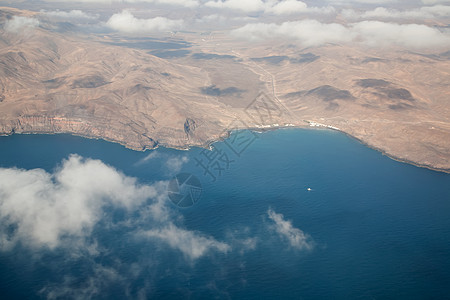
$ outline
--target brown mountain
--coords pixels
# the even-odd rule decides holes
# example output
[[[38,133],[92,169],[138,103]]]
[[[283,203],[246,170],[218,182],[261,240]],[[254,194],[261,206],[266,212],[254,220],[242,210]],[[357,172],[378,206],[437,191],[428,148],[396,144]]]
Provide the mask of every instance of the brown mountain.
[[[74,31],[66,24],[53,24],[42,21],[38,27],[12,32],[1,26],[0,35],[0,133],[68,133],[118,142],[133,149],[152,148],[159,144],[171,147],[184,148],[193,145],[204,146],[226,135],[229,129],[251,127],[309,126],[310,122],[314,124],[338,129],[395,158],[431,168],[450,171],[450,62],[447,55],[423,55],[392,49],[381,50],[335,45],[329,45],[312,49],[278,46],[261,43],[252,47],[232,40],[227,35],[217,34],[211,42],[198,33],[178,34],[174,37],[125,38],[114,34],[85,34]],[[4,8],[0,10],[0,23],[4,24],[15,15],[31,16],[35,13]]]

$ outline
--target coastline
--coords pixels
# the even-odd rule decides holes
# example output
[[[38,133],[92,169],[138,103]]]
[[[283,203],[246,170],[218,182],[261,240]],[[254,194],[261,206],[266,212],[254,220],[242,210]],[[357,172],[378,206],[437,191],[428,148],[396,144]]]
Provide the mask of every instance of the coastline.
[[[372,146],[363,140],[352,135],[338,128],[305,120],[308,125],[296,125],[290,124],[282,126],[278,125],[258,126],[251,127],[234,130],[234,131],[245,130],[250,130],[257,133],[261,133],[283,129],[299,129],[322,130],[329,130],[341,133],[355,140],[366,147],[370,148],[395,161],[412,165],[416,167],[423,168],[441,173],[450,174],[450,169],[437,168],[430,165],[424,164],[401,158],[395,156],[378,147]],[[118,144],[128,149],[135,151],[144,152],[148,150],[154,150],[160,147],[168,148],[183,151],[189,151],[191,148],[196,147],[211,150],[212,144],[223,141],[231,135],[233,131],[228,131],[226,136],[220,136],[216,139],[212,139],[205,143],[201,144],[172,145],[161,143],[157,143],[155,147],[148,147],[146,146],[142,148],[133,147],[122,141],[115,140],[104,137],[92,136],[74,133],[75,132],[20,132],[2,133],[0,136],[9,136],[17,134],[24,135],[40,135],[38,134],[52,135],[65,134],[84,138],[88,139],[99,140]]]

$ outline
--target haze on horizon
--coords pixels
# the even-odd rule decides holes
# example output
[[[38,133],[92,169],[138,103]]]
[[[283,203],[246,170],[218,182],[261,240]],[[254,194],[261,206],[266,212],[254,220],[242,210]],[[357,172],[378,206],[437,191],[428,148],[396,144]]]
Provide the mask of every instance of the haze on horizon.
[[[276,41],[293,43],[301,47],[319,46],[329,43],[353,43],[376,47],[396,46],[409,50],[431,52],[448,48],[450,44],[450,35],[448,25],[450,14],[450,2],[446,0],[396,1],[349,0],[309,1],[285,0],[278,1],[248,0],[211,0],[207,1],[189,0],[98,0],[64,1],[3,1],[4,5],[35,11],[38,15],[11,20],[7,27],[9,31],[19,30],[22,26],[31,27],[48,20],[72,23],[80,32],[107,33],[115,32],[124,36],[137,36],[170,35],[177,31],[223,31],[233,37],[251,42],[271,39]]]

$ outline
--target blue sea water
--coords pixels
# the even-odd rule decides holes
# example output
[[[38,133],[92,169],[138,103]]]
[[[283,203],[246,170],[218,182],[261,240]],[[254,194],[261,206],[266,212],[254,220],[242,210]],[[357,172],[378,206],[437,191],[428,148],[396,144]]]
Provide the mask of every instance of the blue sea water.
[[[105,251],[93,257],[72,257],[62,250],[36,250],[18,246],[12,251],[0,251],[0,298],[45,298],[56,294],[46,293],[50,288],[65,287],[64,299],[82,295],[96,299],[153,298],[230,299],[450,299],[450,175],[394,161],[340,133],[326,130],[289,129],[258,133],[245,131],[236,133],[226,141],[215,143],[217,151],[216,164],[206,171],[198,164],[209,162],[204,150],[196,148],[186,151],[162,148],[145,152],[132,151],[116,144],[66,135],[14,135],[0,138],[0,168],[41,169],[51,173],[71,154],[100,160],[144,184],[171,179],[175,174],[167,169],[167,160],[186,156],[180,172],[195,174],[203,186],[200,200],[191,207],[180,208],[169,202],[168,206],[181,217],[184,229],[233,245],[233,251],[207,254],[193,261],[187,259],[176,249],[164,244],[136,240],[127,235],[130,228],[97,226],[93,234]],[[311,237],[313,249],[296,249],[274,231],[269,209],[281,215],[295,227]],[[125,279],[108,281],[107,275],[93,283],[96,293],[76,294],[89,288],[88,279],[96,272],[93,266],[111,267]],[[245,250],[234,245],[251,237],[256,245]],[[130,266],[145,266],[145,271],[134,277],[130,275]],[[153,158],[144,160],[150,153],[158,153]]]

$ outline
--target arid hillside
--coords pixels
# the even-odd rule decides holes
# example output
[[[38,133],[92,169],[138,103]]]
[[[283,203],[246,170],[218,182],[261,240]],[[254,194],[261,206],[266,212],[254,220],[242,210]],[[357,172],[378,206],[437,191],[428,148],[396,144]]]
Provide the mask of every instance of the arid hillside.
[[[68,133],[113,141],[137,150],[155,147],[159,145],[178,148],[207,145],[226,136],[229,130],[239,128],[275,128],[287,126],[316,126],[337,129],[350,135],[396,159],[443,171],[450,171],[450,57],[448,52],[432,53],[419,53],[391,48],[382,50],[357,46],[329,44],[320,47],[300,48],[282,44],[256,43],[250,46],[244,42],[233,40],[229,35],[219,32],[206,36],[196,32],[178,33],[171,37],[154,36],[125,38],[114,33],[100,34],[86,34],[70,31],[70,25],[41,22],[37,27],[13,30],[4,25],[15,16],[29,16],[37,13],[6,8],[1,8],[0,16],[0,133]]]

